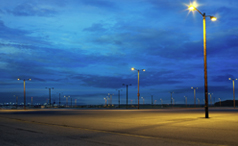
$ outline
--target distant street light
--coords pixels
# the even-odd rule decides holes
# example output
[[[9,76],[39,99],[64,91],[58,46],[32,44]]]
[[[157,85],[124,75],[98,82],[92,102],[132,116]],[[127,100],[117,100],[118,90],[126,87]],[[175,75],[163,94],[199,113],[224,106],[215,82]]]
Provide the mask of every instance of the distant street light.
[[[117,92],[118,90],[118,108],[120,108],[120,91],[122,91],[122,89],[118,89]]]
[[[198,87],[191,87],[191,89],[194,89],[194,107],[196,107],[196,89],[198,89]]]
[[[172,105],[173,99],[172,94],[175,92],[169,92],[171,95],[171,107]]]
[[[200,106],[200,100],[201,99],[197,98],[198,102],[198,106]]]
[[[230,79],[228,80],[232,80],[233,86],[233,103],[235,109],[235,82],[233,81],[237,80],[237,78],[235,79],[228,78]]]
[[[139,99],[140,95],[139,90],[139,72],[140,70],[139,69],[131,68],[132,71],[137,70],[138,72],[138,94],[137,92],[138,100],[138,110],[139,108]],[[145,69],[140,69],[143,71],[145,71]]]
[[[161,107],[163,104],[163,99],[160,98],[161,103]]]
[[[219,97],[218,99],[220,103],[220,107],[221,105],[221,99]]]
[[[113,94],[108,93],[109,97],[109,101],[112,107],[112,95],[115,95]]]
[[[185,98],[185,102],[187,108],[187,98],[188,97],[184,96]]]
[[[104,98],[105,102],[105,106],[107,106],[107,98]]]
[[[145,98],[141,97],[143,100],[143,106],[144,104],[144,99]]]
[[[210,17],[211,21],[216,21],[217,18],[213,16],[208,16],[204,13],[202,13],[193,5],[191,3],[189,7],[188,5],[188,10],[191,11],[195,11],[195,10],[199,12],[202,15],[203,19],[203,36],[204,52],[204,79],[205,95],[205,118],[209,118],[208,111],[208,90],[207,75],[207,59],[206,44],[206,17]]]
[[[24,109],[26,109],[26,92],[25,81],[27,80],[23,79],[24,93]],[[30,81],[32,80],[30,79],[26,79]],[[19,77],[18,80],[21,80]]]
[[[45,89],[49,89],[49,104],[51,107],[51,89],[55,89],[52,87],[53,88],[49,88],[45,87]]]
[[[15,98],[16,96],[16,110],[18,106],[18,96],[14,95]]]
[[[70,98],[70,96],[64,96],[66,99],[66,107],[68,107],[68,98]]]
[[[213,93],[208,93],[209,96],[210,94],[210,104],[212,107],[212,97]]]

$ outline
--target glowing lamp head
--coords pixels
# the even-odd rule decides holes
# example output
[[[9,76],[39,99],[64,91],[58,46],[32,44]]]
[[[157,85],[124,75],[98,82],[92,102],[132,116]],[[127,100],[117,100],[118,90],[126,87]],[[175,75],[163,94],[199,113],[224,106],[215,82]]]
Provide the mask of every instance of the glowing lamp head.
[[[231,78],[228,79],[231,80]]]
[[[20,78],[16,79],[19,80],[20,80]]]
[[[136,68],[131,68],[132,71],[136,70],[134,69]]]
[[[195,9],[196,8],[192,5],[191,4],[188,8],[189,11],[194,11]]]
[[[216,21],[218,19],[216,17],[212,16],[210,17],[211,21]]]
[[[31,79],[28,80],[31,81]]]
[[[145,71],[145,69],[142,69],[142,71]]]

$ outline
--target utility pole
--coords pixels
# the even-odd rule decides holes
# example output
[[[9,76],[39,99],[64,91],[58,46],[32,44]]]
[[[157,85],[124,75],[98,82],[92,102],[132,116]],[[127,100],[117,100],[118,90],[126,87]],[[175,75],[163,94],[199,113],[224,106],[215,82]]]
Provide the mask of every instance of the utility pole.
[[[171,107],[172,105],[173,100],[172,95],[174,92],[169,92],[171,95]]]
[[[122,89],[118,89],[117,92],[118,90],[118,108],[120,108],[120,91],[122,91]]]
[[[132,84],[127,85],[129,84],[125,85],[127,84],[123,84],[121,85],[126,86],[126,108],[128,108],[128,86],[131,86]]]
[[[54,89],[54,87],[50,88],[49,89],[49,104],[51,107],[51,89]],[[47,90],[47,87],[46,88]]]

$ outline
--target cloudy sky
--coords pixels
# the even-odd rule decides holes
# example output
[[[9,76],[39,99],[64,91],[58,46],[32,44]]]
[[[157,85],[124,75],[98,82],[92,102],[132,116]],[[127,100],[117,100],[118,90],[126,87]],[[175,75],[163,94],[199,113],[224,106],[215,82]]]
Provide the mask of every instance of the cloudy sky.
[[[27,79],[31,78],[31,81],[26,81],[26,87],[27,103],[33,97],[34,103],[45,103],[49,97],[49,91],[46,87],[50,88],[55,87],[52,91],[52,101],[58,102],[59,93],[61,93],[61,102],[66,102],[62,95],[70,96],[74,102],[77,98],[77,104],[102,104],[109,93],[113,94],[112,103],[117,104],[117,90],[121,88],[121,104],[126,102],[126,87],[121,84],[132,84],[129,88],[129,103],[137,103],[137,71],[131,71],[131,67],[138,69],[145,69],[145,72],[140,71],[140,95],[145,99],[145,103],[151,103],[151,94],[158,104],[162,98],[164,103],[170,103],[170,92],[174,91],[173,96],[176,103],[184,103],[184,96],[188,96],[188,103],[194,104],[192,87],[198,87],[197,96],[203,104],[204,94],[203,38],[203,29],[202,16],[197,12],[188,12],[187,7],[192,1],[184,0],[67,0],[1,0],[0,5],[0,93],[0,103],[7,102],[15,102],[14,94],[19,97],[19,102],[23,102],[23,81],[16,78]],[[238,50],[238,1],[234,0],[208,0],[199,0],[197,8],[203,13],[218,17],[217,21],[213,22],[207,17],[207,40],[208,90],[218,102],[218,98],[224,100],[233,99],[232,88],[232,82],[228,78],[238,78],[237,58]]]

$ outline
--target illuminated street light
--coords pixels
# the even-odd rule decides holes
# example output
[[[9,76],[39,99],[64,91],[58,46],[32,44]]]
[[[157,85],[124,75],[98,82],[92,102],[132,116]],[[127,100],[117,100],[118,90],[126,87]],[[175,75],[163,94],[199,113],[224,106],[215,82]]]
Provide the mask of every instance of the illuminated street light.
[[[113,94],[108,93],[109,97],[109,101],[108,106],[110,102],[111,106],[112,106],[112,95],[115,95]]]
[[[228,80],[232,80],[233,86],[233,103],[235,109],[235,82],[233,81],[237,80],[237,78],[235,79],[228,78],[230,79]]]
[[[24,78],[23,82],[24,90],[24,109],[26,109],[26,95],[25,82],[26,80]],[[19,77],[17,80],[21,80]],[[30,81],[32,80],[30,79],[26,79]]]
[[[209,96],[210,94],[210,104],[212,107],[212,97],[213,93],[208,93]]]
[[[144,99],[145,98],[141,97],[143,100],[143,106],[144,104]]]
[[[194,107],[196,107],[196,89],[198,89],[198,87],[191,87],[191,89],[194,89]]]
[[[137,92],[138,100],[138,110],[139,108],[139,95],[140,97],[139,89],[139,72],[140,70],[139,69],[131,68],[132,71],[137,70],[138,72],[138,94]],[[143,71],[145,71],[145,69],[140,69]]]
[[[198,106],[200,106],[200,100],[201,99],[197,98],[198,102]]]
[[[218,99],[220,103],[220,107],[221,105],[221,99],[219,97]]]
[[[107,98],[104,98],[105,102],[105,106],[107,106]]]
[[[204,52],[204,79],[205,95],[205,118],[209,118],[208,111],[208,90],[207,75],[207,59],[206,44],[206,17],[210,17],[211,20],[214,21],[216,20],[216,17],[212,16],[208,16],[204,13],[202,13],[197,9],[195,3],[196,5],[195,1],[192,5],[191,3],[189,7],[188,5],[188,10],[191,11],[195,11],[195,10],[199,12],[202,15],[203,19],[203,36]]]
[[[169,92],[171,95],[171,107],[172,105],[173,99],[172,94],[175,92]]]
[[[66,107],[68,107],[68,98],[70,98],[70,96],[64,96],[66,99]]]

